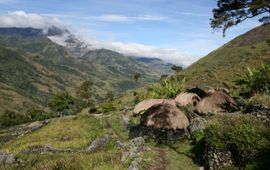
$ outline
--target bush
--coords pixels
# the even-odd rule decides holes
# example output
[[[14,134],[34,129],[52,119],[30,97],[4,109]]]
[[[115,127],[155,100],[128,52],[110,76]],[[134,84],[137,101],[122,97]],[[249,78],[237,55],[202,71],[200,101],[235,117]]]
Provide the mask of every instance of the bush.
[[[257,120],[253,117],[248,117],[243,115],[233,116],[224,115],[222,116],[217,116],[213,123],[205,129],[205,138],[206,146],[211,146],[217,149],[225,150],[229,150],[233,153],[235,160],[234,160],[238,167],[239,166],[244,167],[248,164],[255,160],[262,163],[259,164],[264,164],[265,162],[261,159],[266,156],[269,151],[270,141],[270,137],[269,139],[270,133],[269,126],[264,124]]]
[[[56,94],[55,94],[51,99],[48,104],[48,105],[52,110],[57,112],[57,114],[64,115],[68,115],[73,113],[73,109],[74,111],[76,108],[74,104],[75,100],[68,92],[61,92]]]
[[[241,90],[249,97],[254,95],[255,93],[270,94],[270,64],[268,63],[269,64],[264,64],[258,69],[252,69],[248,68],[248,72],[241,77],[241,78],[236,81],[236,84],[240,86]]]
[[[8,110],[6,111],[2,114],[0,116],[0,127],[3,128],[12,126],[24,123],[31,121],[27,116],[20,114],[19,113]]]
[[[185,78],[172,77],[170,78],[164,79],[157,85],[153,85],[152,87],[148,88],[147,97],[145,98],[173,98],[183,90],[185,83]]]
[[[38,121],[47,119],[52,118],[57,116],[57,115],[52,113],[48,113],[43,110],[39,109],[31,109],[27,111],[26,116],[32,121]]]

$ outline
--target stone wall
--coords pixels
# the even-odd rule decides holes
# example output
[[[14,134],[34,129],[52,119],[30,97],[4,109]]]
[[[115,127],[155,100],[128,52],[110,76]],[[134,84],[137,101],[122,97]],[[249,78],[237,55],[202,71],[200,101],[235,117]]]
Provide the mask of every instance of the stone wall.
[[[205,155],[206,164],[206,168],[210,170],[217,170],[222,167],[234,166],[233,165],[232,152],[224,150],[219,150],[215,149],[212,147],[207,147]]]

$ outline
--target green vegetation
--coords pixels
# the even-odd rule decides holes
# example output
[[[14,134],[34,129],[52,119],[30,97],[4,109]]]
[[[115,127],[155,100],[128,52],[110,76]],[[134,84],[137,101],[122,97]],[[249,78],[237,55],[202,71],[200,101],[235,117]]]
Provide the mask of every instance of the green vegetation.
[[[270,15],[270,10],[269,1],[261,0],[244,0],[238,1],[218,0],[217,5],[218,7],[213,10],[213,17],[211,20],[211,27],[215,29],[221,29],[222,27],[223,35],[225,35],[225,32],[228,28],[238,24],[246,20],[246,19],[255,17],[262,14],[267,14],[262,16],[259,20],[260,22],[265,23],[269,23],[270,18],[269,13]]]
[[[246,70],[247,67],[258,68],[264,63],[268,62],[270,59],[270,50],[269,46],[267,42],[270,38],[270,24],[258,27],[238,37],[233,40],[210,53],[205,57],[202,58],[184,70],[181,74],[185,75],[187,82],[187,86],[198,86],[203,88],[210,87],[218,87],[223,86],[226,84],[233,89],[235,85],[234,81],[244,74],[243,70]],[[254,45],[255,49],[251,48]]]
[[[88,81],[85,81],[81,84],[76,93],[77,93],[78,96],[85,100],[86,100],[88,106],[92,106],[94,103],[93,104],[94,100],[94,94],[93,87],[94,83],[90,80],[86,80]]]
[[[82,149],[86,148],[89,143],[98,137],[102,137],[105,133],[104,128],[102,122],[98,121],[92,116],[80,116],[78,117],[64,117],[66,118],[52,120],[47,126],[43,128],[38,131],[20,137],[10,142],[5,144],[2,149],[8,152],[17,153],[31,146],[41,146],[46,144],[50,144],[56,148],[75,148]]]
[[[167,147],[166,148],[167,154],[167,158],[169,162],[167,169],[172,170],[185,170],[187,169],[192,170],[196,170],[200,167],[193,161],[191,154],[193,147],[189,142],[188,140],[184,140],[176,143]]]
[[[101,151],[96,153],[88,154],[53,154],[55,155],[50,154],[34,155],[36,154],[28,155],[20,155],[23,159],[27,159],[28,161],[26,165],[22,168],[20,168],[24,170],[33,169],[46,169],[50,170],[54,169],[61,170],[89,169],[94,170],[123,170],[127,168],[121,163],[119,155],[117,152],[113,151],[107,152],[109,151]],[[18,168],[15,166],[1,166],[0,164],[0,168],[3,169],[10,170],[14,170]]]
[[[7,110],[8,111],[6,111],[2,114],[0,116],[0,127],[2,128],[16,125],[28,122],[32,119],[30,119],[24,115],[17,113],[16,112]]]
[[[71,109],[74,104],[74,98],[66,92],[60,92],[53,96],[49,102],[48,105],[52,110],[56,111],[59,116],[60,114],[62,118],[63,115],[69,115],[69,110]]]
[[[153,85],[147,88],[147,93],[144,97],[143,95],[142,98],[173,98],[183,90],[185,86],[185,78],[181,78],[176,76],[172,76],[172,77],[166,79],[160,80],[162,81],[158,84]]]
[[[270,93],[270,64],[263,64],[260,68],[256,69],[252,69],[248,68],[248,72],[242,76],[239,80],[235,81],[237,82],[235,83],[241,87],[241,92],[248,95],[248,96],[252,96],[256,93],[265,94],[269,95]]]
[[[246,166],[244,165],[255,163],[262,168],[265,167],[268,162],[265,162],[265,157],[269,158],[269,154],[270,136],[269,126],[260,122],[256,118],[243,115],[218,115],[213,117],[205,131],[205,135],[204,139],[207,147],[211,146],[217,149],[224,150],[228,150],[232,152],[236,156],[234,161],[236,166]]]
[[[92,90],[92,100],[97,101],[104,100],[108,91],[113,91],[115,95],[119,95],[127,90],[137,88],[137,84],[133,81],[133,76],[137,73],[141,73],[140,83],[140,87],[158,80],[164,69],[151,68],[143,63],[133,58],[125,56],[113,51],[103,49],[90,51],[81,57],[77,57],[69,50],[54,43],[45,37],[27,37],[0,35],[0,94],[2,97],[0,100],[0,114],[7,110],[11,110],[25,112],[29,109],[36,108],[43,108],[47,106],[47,102],[52,96],[60,91],[66,91],[76,98],[83,98],[75,95],[80,85],[87,80],[93,81]]]

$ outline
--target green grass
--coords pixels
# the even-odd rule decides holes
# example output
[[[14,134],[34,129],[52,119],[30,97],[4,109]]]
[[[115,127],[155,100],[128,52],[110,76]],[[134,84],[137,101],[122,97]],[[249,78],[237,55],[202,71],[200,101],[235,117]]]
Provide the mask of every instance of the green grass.
[[[239,78],[243,74],[247,67],[253,67],[258,68],[263,62],[269,61],[270,57],[270,47],[268,43],[267,44],[267,39],[270,39],[270,25],[263,27],[259,27],[252,30],[250,32],[238,37],[202,58],[187,68],[183,73],[187,78],[187,85],[198,85],[202,87],[206,87],[210,86],[214,87],[219,86],[223,86],[223,82],[231,86],[234,85],[233,81]],[[254,43],[248,44],[248,42],[255,40]]]
[[[120,159],[120,155],[118,152],[114,151],[101,151],[90,154],[84,154],[80,153],[76,154],[56,154],[52,155],[50,154],[34,155],[36,154],[28,155],[18,155],[23,159],[28,161],[24,167],[20,167],[20,169],[26,170],[31,169],[40,169],[51,170],[55,169],[62,170],[80,170],[85,169],[85,170],[89,169],[94,170],[123,170],[127,168],[126,166],[121,163]],[[10,170],[14,170],[18,169],[17,167],[13,166],[2,166],[2,168],[0,164],[0,168],[3,169]]]
[[[12,141],[5,144],[2,148],[5,151],[13,153],[17,153],[31,146],[37,145],[41,145],[50,144],[57,148],[75,148],[79,149],[86,148],[89,143],[95,139],[105,134],[105,131],[102,123],[93,117],[89,116],[81,116],[77,117],[68,117],[61,119],[56,119],[49,123],[48,125],[41,129],[32,133],[20,137]]]
[[[190,155],[190,153],[192,149],[194,146],[190,144],[191,143],[187,140],[183,140],[185,141],[180,141],[173,145],[169,147],[166,147],[167,154],[167,158],[169,162],[167,169],[170,170],[198,170],[200,166],[195,163]]]

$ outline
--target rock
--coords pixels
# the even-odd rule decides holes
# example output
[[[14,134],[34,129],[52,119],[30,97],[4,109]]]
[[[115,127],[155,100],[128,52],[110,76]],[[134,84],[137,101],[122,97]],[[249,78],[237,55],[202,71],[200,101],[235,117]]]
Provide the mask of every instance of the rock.
[[[199,130],[199,131],[203,131],[205,128],[205,120],[201,117],[197,116],[199,117],[194,118],[191,122],[189,126],[189,130],[191,135],[194,133],[192,132]]]
[[[207,165],[209,170],[217,170],[222,167],[227,166],[231,166],[233,165],[233,161],[232,154],[230,151],[224,150],[218,150],[211,147],[208,147],[206,150],[206,165]]]
[[[126,145],[120,141],[118,139],[116,142],[116,146],[118,149],[122,149],[125,148]]]
[[[120,118],[118,119],[120,119],[120,123],[123,129],[128,130],[129,122],[129,118],[126,112],[124,112],[120,114]]]
[[[95,139],[89,146],[86,150],[86,152],[93,152],[100,148],[104,146],[108,143],[109,139],[109,135],[105,135],[104,137]]]
[[[126,145],[127,147],[125,152],[123,152],[121,159],[123,162],[127,162],[127,160],[129,160],[139,156],[140,154],[144,149],[145,143],[144,138],[140,137],[138,137],[133,139]]]
[[[128,169],[129,170],[139,170],[139,162],[137,160],[133,160],[130,165]]]
[[[4,163],[5,159],[5,152],[4,154],[1,150],[0,152],[0,164],[3,163]]]
[[[11,164],[15,163],[16,160],[13,154],[8,154],[2,151],[0,151],[0,164]]]
[[[181,129],[185,129],[188,127],[189,123],[188,119],[184,113],[178,109],[175,105],[167,104],[158,104],[151,107],[142,115],[140,120],[140,124],[144,126],[151,127],[158,129],[165,129],[169,130],[170,129],[174,130]]]
[[[6,155],[5,159],[5,163],[8,164],[13,164],[15,162],[15,158],[13,154],[9,154],[7,155]]]
[[[31,132],[36,130],[48,124],[49,121],[47,120],[43,120],[45,121],[36,121],[29,124],[28,127],[29,130],[27,131]]]
[[[133,139],[130,141],[131,148],[132,147],[134,147],[142,149],[144,147],[145,141],[143,137],[138,137]]]
[[[43,146],[43,152],[53,152],[57,150],[58,149],[55,149],[51,144],[47,144]]]

